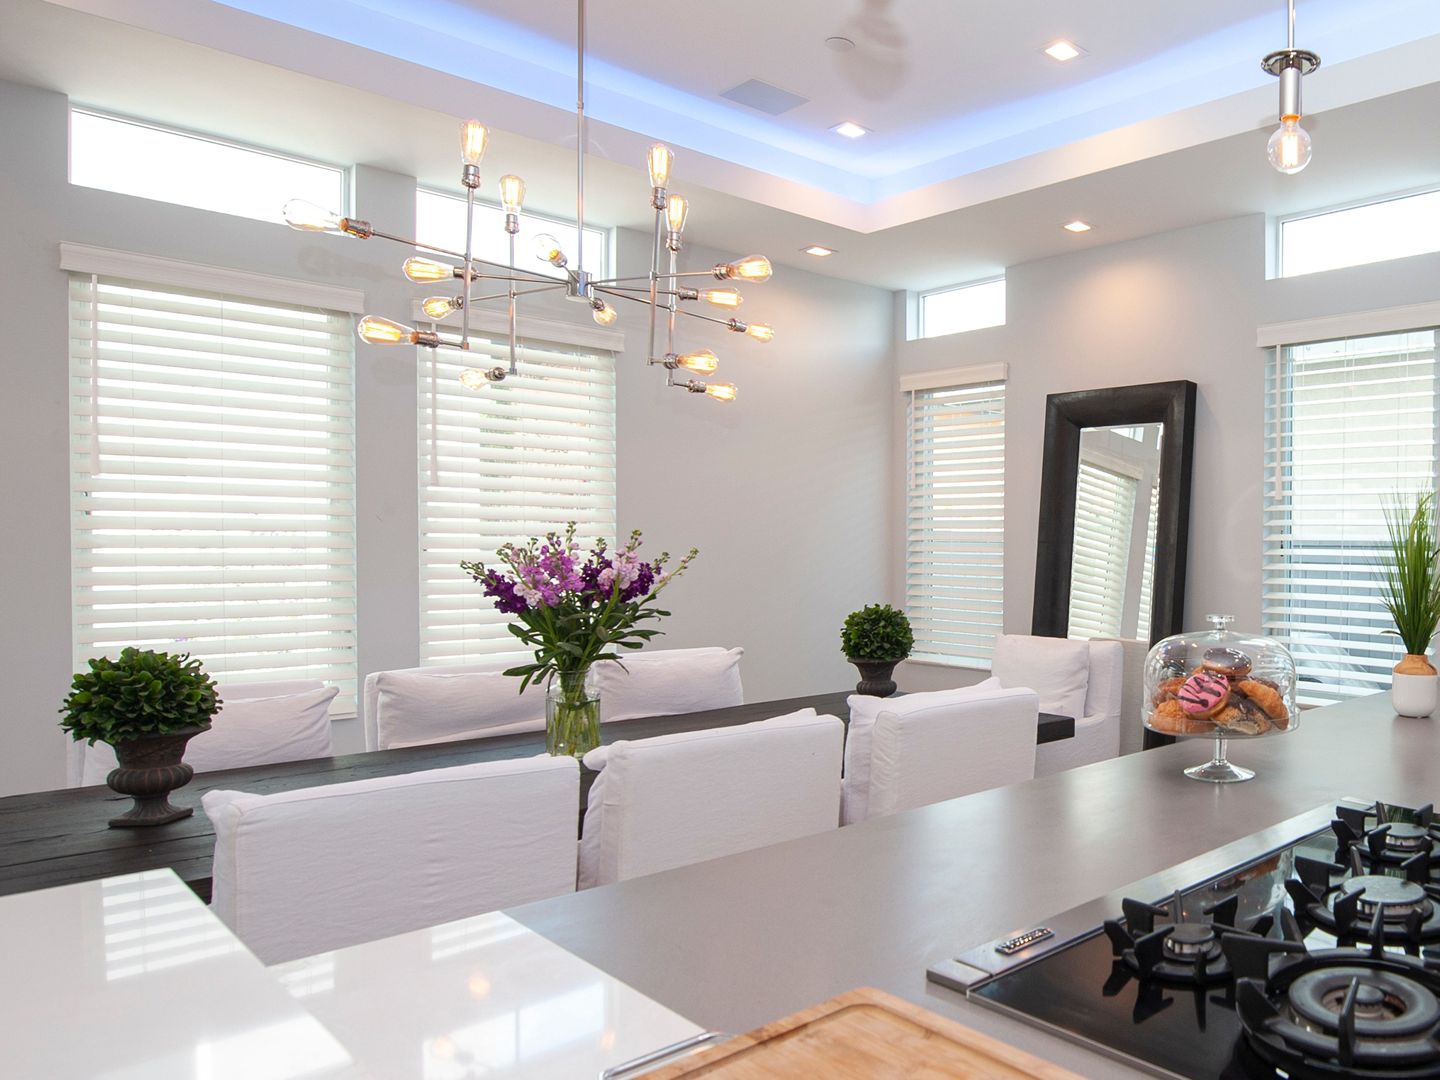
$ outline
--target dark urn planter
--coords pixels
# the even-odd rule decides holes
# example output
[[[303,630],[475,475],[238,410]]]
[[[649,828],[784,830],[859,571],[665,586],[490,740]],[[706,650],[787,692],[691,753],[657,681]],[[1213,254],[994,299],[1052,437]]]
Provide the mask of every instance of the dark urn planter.
[[[193,807],[173,807],[167,799],[170,792],[185,785],[193,778],[194,769],[182,761],[188,740],[208,729],[207,725],[190,727],[168,733],[144,736],[112,745],[120,765],[107,776],[107,785],[116,792],[133,797],[133,807],[124,814],[109,821],[110,827],[123,828],[160,825],[183,819],[193,814]]]
[[[861,695],[881,697],[887,697],[895,693],[897,685],[892,676],[894,670],[900,660],[884,661],[852,658],[847,658],[859,671],[861,679],[856,686],[856,692]]]

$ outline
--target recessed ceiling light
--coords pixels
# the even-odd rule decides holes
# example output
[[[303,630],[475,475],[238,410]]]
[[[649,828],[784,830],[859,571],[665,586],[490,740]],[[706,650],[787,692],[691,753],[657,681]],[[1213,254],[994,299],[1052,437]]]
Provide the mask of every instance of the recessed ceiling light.
[[[845,52],[852,51],[855,47],[855,43],[851,38],[836,35],[825,38],[825,46],[833,51],[840,52]]]
[[[1064,229],[1073,233],[1083,233],[1091,230],[1092,226],[1081,220],[1075,220],[1063,225]]]
[[[1077,58],[1085,51],[1066,39],[1058,39],[1044,48],[1043,52],[1061,63]]]
[[[826,257],[835,254],[835,250],[821,245],[811,245],[801,249],[802,252],[813,256],[822,257]]]
[[[867,134],[868,130],[859,124],[849,121],[845,121],[833,126],[830,130],[834,133],[852,139],[858,138]]]

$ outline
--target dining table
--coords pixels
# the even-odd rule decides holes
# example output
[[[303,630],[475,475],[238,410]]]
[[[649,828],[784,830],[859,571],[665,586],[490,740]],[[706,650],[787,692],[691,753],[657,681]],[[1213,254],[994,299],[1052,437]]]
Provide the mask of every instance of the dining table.
[[[506,735],[198,773],[188,785],[172,793],[171,803],[196,807],[192,816],[160,826],[120,829],[107,826],[129,799],[101,785],[21,794],[0,798],[0,896],[169,867],[204,901],[210,899],[214,829],[199,805],[202,795],[214,789],[266,794],[482,762],[528,757],[546,752],[543,730]],[[612,721],[601,725],[601,744],[751,723],[808,708],[849,721],[848,692],[832,692],[679,714]],[[1037,724],[1036,745],[1074,737],[1074,718],[1041,712]],[[596,772],[582,767],[580,817]]]

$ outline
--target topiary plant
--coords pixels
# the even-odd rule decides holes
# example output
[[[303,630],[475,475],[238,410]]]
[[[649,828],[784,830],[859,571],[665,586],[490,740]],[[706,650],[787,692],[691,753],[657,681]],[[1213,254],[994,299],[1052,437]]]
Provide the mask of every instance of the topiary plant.
[[[842,651],[848,659],[877,661],[901,661],[910,655],[914,640],[909,620],[903,612],[887,605],[869,605],[852,613],[846,618],[841,635]]]
[[[114,745],[149,735],[167,734],[192,727],[207,727],[221,705],[213,679],[204,671],[201,662],[188,656],[126,647],[117,659],[102,657],[89,660],[89,671],[75,674],[70,692],[61,709],[61,726],[76,740],[99,741]]]

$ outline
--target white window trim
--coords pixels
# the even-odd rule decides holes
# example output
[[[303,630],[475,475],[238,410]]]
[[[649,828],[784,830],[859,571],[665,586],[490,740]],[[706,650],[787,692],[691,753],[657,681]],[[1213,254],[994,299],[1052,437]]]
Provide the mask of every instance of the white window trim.
[[[363,291],[142,254],[62,241],[59,247],[59,264],[61,270],[122,278],[175,288],[192,288],[202,291],[227,293],[256,300],[358,314],[367,308]]]
[[[589,320],[591,325],[522,315],[517,317],[517,335],[521,342],[545,342],[579,348],[623,353],[625,346],[625,336],[623,332],[600,327]],[[469,311],[470,330],[490,335],[508,335],[508,317],[504,312],[485,310]],[[461,325],[459,313],[454,313],[437,322],[423,310],[423,300],[414,300],[412,306],[412,315],[417,322],[432,323],[458,331]]]
[[[1008,276],[1005,272],[988,277],[921,291],[915,294],[915,314],[914,321],[915,339],[930,339],[925,331],[924,318],[925,299],[932,296],[956,292],[997,282],[1005,282]],[[992,329],[1006,324],[1003,322],[989,327],[976,327],[969,330],[954,331],[955,334],[972,332],[975,330]],[[954,334],[940,334],[933,337],[948,337]],[[1008,309],[1006,315],[1008,320]]]
[[[902,393],[993,382],[1003,382],[1008,380],[1008,363],[1004,362],[989,363],[903,375],[899,381],[899,388]]]
[[[1416,304],[1339,314],[1258,326],[1256,342],[1257,347],[1268,348],[1360,337],[1429,329],[1440,324],[1440,300]]]
[[[1267,275],[1276,280],[1286,280],[1292,277],[1303,277],[1309,274],[1284,275],[1284,226],[1293,222],[1314,218],[1440,192],[1440,187],[1426,186],[1376,197],[1360,199],[1275,218],[1273,237],[1274,264]],[[1339,270],[1395,261],[1393,258],[1331,268]],[[1401,258],[1417,257],[1425,253],[1418,253],[1414,256],[1401,256]],[[1317,271],[1324,274],[1332,271]]]

